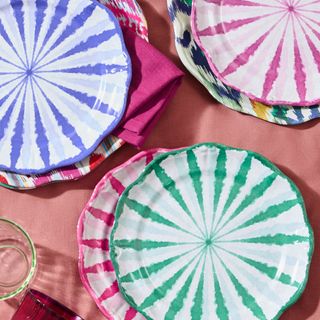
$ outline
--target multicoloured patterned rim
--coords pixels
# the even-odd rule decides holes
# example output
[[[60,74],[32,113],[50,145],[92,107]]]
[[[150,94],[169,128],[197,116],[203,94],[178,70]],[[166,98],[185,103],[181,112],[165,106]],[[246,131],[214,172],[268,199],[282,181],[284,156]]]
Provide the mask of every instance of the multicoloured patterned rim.
[[[267,4],[263,1],[240,1],[228,0],[216,1],[194,0],[192,4],[191,27],[196,41],[202,50],[215,74],[222,82],[243,93],[252,99],[268,104],[282,104],[300,106],[309,106],[320,102],[319,90],[317,85],[320,81],[320,49],[317,37],[320,33],[320,21],[317,17],[320,2],[305,0],[298,1],[284,0],[270,0]]]
[[[114,129],[121,119],[125,110],[128,91],[131,79],[131,63],[118,22],[112,12],[95,0],[87,0],[79,2],[75,0],[44,0],[40,3],[26,0],[7,1],[2,4],[0,13],[1,21],[0,27],[2,55],[0,63],[2,67],[0,77],[1,95],[0,133],[1,147],[0,169],[22,174],[41,174],[60,167],[70,165],[82,160],[93,152],[105,137]]]
[[[83,160],[71,166],[58,169],[42,175],[22,175],[9,172],[0,172],[0,185],[8,188],[21,189],[30,189],[45,185],[50,183],[71,180],[76,180],[84,176],[92,171],[114,152],[126,143],[121,139],[111,135],[106,138],[90,156]],[[146,20],[140,7],[135,1],[125,0],[121,1],[113,0],[101,0],[100,2],[109,8],[114,13],[118,20],[121,27],[129,27],[137,33],[141,37],[147,41],[148,32],[147,27]]]
[[[292,107],[284,105],[270,106],[251,100],[245,95],[223,84],[213,73],[201,49],[194,40],[191,29],[191,16],[192,0],[167,0],[168,7],[170,18],[173,24],[175,35],[175,42],[177,51],[181,60],[185,66],[198,81],[202,83],[213,97],[221,103],[229,108],[264,120],[282,125],[294,125],[303,123],[320,117],[320,105],[316,105],[309,107]]]
[[[138,3],[134,0],[99,0],[99,2],[109,8],[114,14],[122,27],[127,27],[137,34],[142,38],[148,42],[148,31],[147,22],[142,10]]]
[[[77,231],[79,251],[79,272],[84,285],[102,312],[108,319],[127,320],[141,320],[145,318],[126,303],[119,291],[113,266],[110,259],[109,250],[109,239],[114,221],[114,213],[118,200],[124,189],[134,181],[140,174],[149,162],[157,155],[168,151],[164,149],[155,149],[141,152],[123,164],[112,170],[105,175],[96,187],[89,201],[86,205],[79,218]]]
[[[111,236],[111,259],[116,272],[120,290],[129,304],[148,319],[206,319],[210,318],[234,320],[245,319],[277,319],[284,310],[298,299],[306,285],[313,248],[313,233],[307,218],[302,197],[296,186],[278,169],[261,155],[252,152],[210,143],[206,143],[161,155],[151,162],[137,180],[124,191],[117,205],[115,223]]]
[[[111,135],[106,138],[90,156],[75,164],[67,167],[63,167],[49,172],[50,173],[39,175],[25,175],[2,171],[0,171],[0,185],[7,188],[24,190],[36,188],[51,183],[72,180],[76,180],[88,174],[96,168],[107,158],[126,143],[124,141]]]

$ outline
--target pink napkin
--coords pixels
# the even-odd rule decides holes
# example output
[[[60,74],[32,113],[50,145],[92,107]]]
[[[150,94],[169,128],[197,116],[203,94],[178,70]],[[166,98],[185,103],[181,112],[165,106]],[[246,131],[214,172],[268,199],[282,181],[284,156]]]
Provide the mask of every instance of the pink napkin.
[[[171,100],[181,83],[184,73],[179,69],[167,58],[155,48],[127,28],[123,28],[123,33],[125,42],[132,61],[132,79],[128,95],[127,110],[121,122],[112,134],[135,146],[141,146],[144,142],[155,125],[170,100]]]

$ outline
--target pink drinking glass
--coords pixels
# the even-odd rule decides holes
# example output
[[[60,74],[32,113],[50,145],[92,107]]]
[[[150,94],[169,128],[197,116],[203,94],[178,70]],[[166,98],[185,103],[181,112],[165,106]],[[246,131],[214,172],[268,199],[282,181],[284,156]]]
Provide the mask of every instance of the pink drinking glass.
[[[55,300],[36,290],[32,289],[28,289],[17,310],[11,320],[24,320],[28,319],[37,320],[83,320],[82,318],[72,311],[60,303]]]

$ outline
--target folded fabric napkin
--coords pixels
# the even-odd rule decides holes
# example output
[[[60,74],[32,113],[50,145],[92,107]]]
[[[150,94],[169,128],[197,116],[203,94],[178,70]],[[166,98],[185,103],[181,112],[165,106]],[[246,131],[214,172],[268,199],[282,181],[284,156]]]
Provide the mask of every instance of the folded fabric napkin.
[[[114,130],[112,134],[135,146],[141,146],[144,142],[155,125],[170,100],[171,100],[181,83],[184,73],[179,69],[165,56],[150,44],[138,36],[127,28],[122,28],[126,46],[131,58],[132,66],[132,78],[128,96],[127,109],[125,114],[118,127]]]

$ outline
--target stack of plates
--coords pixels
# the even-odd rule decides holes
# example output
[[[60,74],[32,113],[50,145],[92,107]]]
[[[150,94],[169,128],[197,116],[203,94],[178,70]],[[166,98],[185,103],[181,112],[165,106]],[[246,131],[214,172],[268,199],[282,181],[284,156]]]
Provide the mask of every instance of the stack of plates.
[[[263,1],[245,1],[167,0],[170,17],[173,23],[175,34],[177,51],[182,61],[187,68],[208,90],[215,99],[230,108],[268,121],[284,125],[298,124],[320,117],[320,95],[318,91],[317,84],[320,79],[320,48],[317,36],[320,30],[317,12],[317,3],[310,1],[300,1],[295,5],[285,0],[274,0],[267,4]]]
[[[0,95],[1,106],[0,141],[1,156],[0,163],[0,182],[4,187],[23,189],[34,188],[48,183],[80,178],[94,169],[111,154],[123,145],[124,141],[112,135],[112,131],[120,121],[125,111],[127,96],[131,78],[131,61],[125,46],[119,23],[111,10],[114,11],[122,26],[129,26],[145,39],[148,35],[145,20],[141,9],[134,0],[121,1],[113,0],[104,0],[102,4],[96,1],[87,0],[80,3],[74,0],[47,0],[40,3],[23,0],[7,1],[2,5],[0,13],[1,52]]]
[[[306,284],[313,247],[313,237],[301,195],[294,183],[265,158],[255,153],[210,143],[172,151],[161,149],[141,152],[125,163],[106,174],[95,189],[91,198],[81,214],[78,225],[79,268],[82,281],[98,306],[108,319],[151,319],[155,320],[170,319],[277,319],[282,312],[299,298]]]

